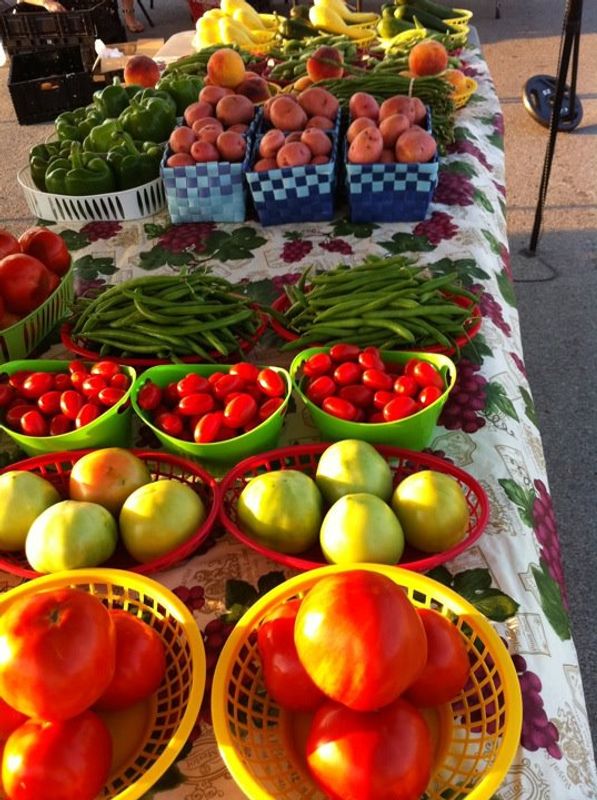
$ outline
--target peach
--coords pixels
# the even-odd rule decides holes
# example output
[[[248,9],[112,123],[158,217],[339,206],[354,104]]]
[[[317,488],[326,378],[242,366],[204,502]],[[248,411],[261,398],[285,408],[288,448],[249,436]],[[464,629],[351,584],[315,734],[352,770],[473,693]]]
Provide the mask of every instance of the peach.
[[[357,92],[351,96],[349,103],[349,111],[350,117],[354,119],[362,117],[370,118],[375,121],[379,118],[379,105],[376,99],[371,94],[364,92]]]
[[[411,99],[414,110],[414,124],[418,124],[425,123],[427,115],[427,108],[423,102],[419,97],[413,96]]]
[[[252,101],[242,95],[237,95],[224,96],[216,105],[216,117],[227,127],[240,123],[248,123],[253,119],[255,112],[255,107]]]
[[[259,76],[254,76],[256,77],[247,78],[238,85],[235,90],[236,94],[242,95],[247,97],[255,103],[259,103],[267,100],[270,96],[270,91],[269,86],[266,80]]]
[[[298,103],[304,110],[308,116],[324,116],[334,121],[338,112],[339,104],[337,98],[328,91],[320,87],[313,86],[301,92],[298,97]]]
[[[346,137],[349,144],[352,142],[361,131],[367,128],[375,128],[376,124],[375,121],[368,117],[361,117],[354,120],[350,125],[347,131]]]
[[[240,162],[244,159],[246,152],[246,140],[241,134],[229,131],[225,131],[219,135],[216,142],[216,146],[221,156],[225,161],[232,162]]]
[[[196,162],[206,162],[219,161],[220,157],[217,149],[214,144],[208,142],[196,141],[191,148],[190,154]]]
[[[305,126],[307,129],[312,128],[317,128],[325,130],[329,130],[334,128],[334,122],[328,118],[323,116],[316,116],[309,118]]]
[[[199,101],[206,102],[215,108],[219,100],[223,97],[234,93],[232,89],[213,85],[206,85],[201,90],[199,94]]]
[[[233,89],[237,86],[244,80],[246,71],[244,63],[242,58],[237,51],[230,48],[220,48],[211,55],[207,63],[207,74],[214,85]]]
[[[294,82],[293,87],[297,92],[303,91],[305,89],[310,87],[314,82],[306,75],[299,78]]]
[[[190,127],[182,126],[175,129],[170,135],[168,143],[171,150],[175,153],[189,153],[191,146],[196,140],[196,134]]]
[[[331,46],[321,46],[308,58],[306,66],[308,77],[314,82],[329,79],[341,78],[343,74],[343,64],[344,60],[343,55],[338,49]]]
[[[322,130],[316,128],[312,128],[304,131],[301,136],[301,142],[309,147],[313,156],[323,155],[328,156],[332,149],[332,142],[328,135]]]
[[[410,127],[410,120],[405,114],[397,113],[389,116],[380,122],[379,127],[383,140],[384,148],[390,149],[394,147],[397,139],[400,135]]]
[[[356,164],[364,164],[379,163],[383,149],[383,139],[381,133],[376,127],[371,128],[366,128],[359,133],[350,145],[348,153],[348,162]]]
[[[254,165],[253,170],[259,172],[266,171],[278,168],[277,161],[273,158],[266,158],[258,160]]]
[[[154,88],[160,77],[160,72],[157,63],[147,55],[137,54],[128,59],[124,68],[124,81],[126,85],[138,85],[147,88]]]
[[[453,86],[453,94],[457,94],[466,91],[467,85],[467,77],[460,69],[446,69],[441,77]]]
[[[270,107],[270,119],[272,124],[278,129],[288,131],[295,131],[304,129],[307,120],[307,115],[298,103],[292,98],[285,95],[278,95]]]
[[[431,76],[437,75],[445,70],[448,66],[448,53],[444,45],[436,40],[428,39],[418,43],[410,50],[408,58],[408,66],[411,73],[417,77]]]
[[[184,119],[187,125],[191,127],[195,121],[208,117],[213,117],[213,107],[208,103],[202,101],[198,101],[191,104],[184,110]]]
[[[188,153],[176,153],[168,157],[166,164],[167,167],[176,167],[193,166],[196,162],[194,158]]]
[[[411,128],[406,131],[397,139],[395,147],[396,161],[403,163],[424,163],[432,160],[437,152],[437,145],[435,140],[431,134],[417,128]]]
[[[399,113],[407,116],[412,124],[414,122],[415,112],[414,106],[411,98],[404,95],[396,95],[385,100],[380,106],[379,119],[380,122],[391,115]]]
[[[318,155],[313,157],[310,163],[313,165],[321,165],[329,163],[330,160],[328,156],[320,155]]]
[[[264,158],[274,158],[279,149],[285,144],[285,138],[283,132],[277,129],[272,129],[265,134],[261,140],[259,147],[259,154]]]
[[[310,162],[312,155],[310,150],[306,145],[301,142],[292,142],[283,146],[278,152],[276,156],[276,161],[279,168],[303,166]]]

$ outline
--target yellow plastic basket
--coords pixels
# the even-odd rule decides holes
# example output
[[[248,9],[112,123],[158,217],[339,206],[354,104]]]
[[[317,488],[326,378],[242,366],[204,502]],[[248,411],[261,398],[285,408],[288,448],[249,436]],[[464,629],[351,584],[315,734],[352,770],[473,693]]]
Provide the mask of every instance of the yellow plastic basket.
[[[0,595],[0,617],[15,599],[43,591],[69,587],[81,589],[95,595],[108,607],[122,608],[144,620],[158,632],[166,648],[167,674],[156,695],[146,706],[145,718],[132,720],[123,717],[113,726],[109,724],[114,738],[126,737],[127,741],[115,741],[115,750],[128,753],[116,767],[99,797],[103,800],[137,800],[146,794],[173,762],[186,742],[198,716],[204,692],[206,673],[205,651],[198,627],[185,605],[168,589],[152,579],[123,570],[95,569],[68,571],[35,579]],[[131,749],[131,736],[139,743]]]
[[[518,746],[522,721],[522,702],[518,680],[509,654],[488,620],[455,592],[424,576],[394,567],[366,564],[357,567],[384,574],[403,587],[414,605],[434,608],[451,619],[462,635],[471,659],[471,681],[452,703],[441,707],[435,716],[436,754],[434,773],[426,793],[428,800],[456,797],[471,800],[489,800],[503,782]],[[211,706],[214,729],[220,753],[237,785],[250,800],[316,800],[323,797],[310,778],[296,742],[301,738],[296,717],[281,710],[266,694],[259,664],[255,634],[262,619],[277,606],[291,597],[302,596],[322,577],[351,569],[338,566],[326,566],[294,577],[269,592],[249,609],[236,626],[223,648],[214,675]]]
[[[465,106],[478,88],[478,83],[473,79],[467,76],[465,90],[454,94],[452,98],[455,108],[461,108]]]
[[[459,15],[456,17],[444,20],[447,23],[454,26],[467,26],[473,16],[473,12],[469,10],[465,9],[461,9],[456,8],[452,10],[454,10]]]

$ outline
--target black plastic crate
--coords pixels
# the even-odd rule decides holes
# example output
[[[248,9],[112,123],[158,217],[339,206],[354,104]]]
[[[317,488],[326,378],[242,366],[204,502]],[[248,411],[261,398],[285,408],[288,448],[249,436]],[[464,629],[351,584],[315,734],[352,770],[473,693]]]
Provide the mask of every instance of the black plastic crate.
[[[21,125],[52,121],[61,112],[87,105],[91,102],[94,88],[91,72],[84,68],[80,47],[71,47],[52,51],[48,50],[33,53],[17,54],[13,56],[10,67],[8,85],[17,118]]]
[[[126,32],[119,17],[117,0],[62,0],[62,4],[68,9],[66,12],[50,13],[37,6],[21,3],[12,7],[2,4],[0,16],[0,35],[3,41],[4,49],[11,55],[27,52],[36,52],[42,49],[71,47],[78,44],[93,49],[94,40],[98,38],[107,43],[121,42],[126,41]]]

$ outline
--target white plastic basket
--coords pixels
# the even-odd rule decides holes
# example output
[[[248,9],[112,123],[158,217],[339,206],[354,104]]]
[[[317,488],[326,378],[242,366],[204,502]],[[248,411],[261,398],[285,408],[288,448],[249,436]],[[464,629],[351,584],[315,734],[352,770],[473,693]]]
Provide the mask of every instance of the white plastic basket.
[[[22,189],[28,206],[34,217],[50,221],[121,221],[137,219],[151,216],[166,207],[166,197],[163,181],[161,177],[140,186],[131,189],[103,194],[84,196],[59,195],[43,192],[35,187],[28,166],[21,169],[16,176]]]

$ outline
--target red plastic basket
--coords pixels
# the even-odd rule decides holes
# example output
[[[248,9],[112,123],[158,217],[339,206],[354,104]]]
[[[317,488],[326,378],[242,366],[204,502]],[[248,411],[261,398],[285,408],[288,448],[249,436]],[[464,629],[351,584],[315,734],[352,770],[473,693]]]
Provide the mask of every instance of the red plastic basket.
[[[120,544],[114,554],[102,567],[119,568],[146,575],[168,569],[197,550],[211,532],[219,511],[220,499],[219,486],[213,477],[196,463],[180,457],[159,451],[132,450],[148,467],[155,480],[162,478],[174,479],[187,484],[196,490],[208,509],[208,513],[204,522],[189,539],[165,555],[146,563],[136,562]],[[92,450],[86,449],[59,453],[53,453],[16,462],[0,470],[0,474],[13,470],[24,470],[40,476],[52,483],[64,499],[68,497],[69,476],[73,465],[79,458]],[[11,552],[0,552],[0,570],[26,578],[36,578],[41,574],[32,570],[23,551]]]
[[[329,447],[331,443],[315,443],[276,449],[244,460],[226,474],[220,485],[221,497],[220,521],[232,535],[252,549],[290,568],[308,570],[328,564],[318,545],[298,556],[283,554],[262,545],[240,529],[237,524],[238,517],[237,510],[238,499],[243,489],[252,478],[265,472],[283,469],[295,469],[314,477],[320,455]],[[407,545],[398,566],[417,572],[427,571],[453,558],[471,546],[480,536],[486,526],[489,516],[489,505],[486,493],[481,486],[470,474],[447,461],[434,455],[386,446],[377,446],[377,450],[387,459],[392,471],[394,487],[408,475],[426,469],[432,469],[449,475],[457,480],[465,496],[469,511],[469,524],[466,537],[455,546],[441,553],[430,555],[417,550]]]
[[[172,360],[168,359],[133,357],[125,357],[117,355],[104,356],[97,351],[75,341],[71,336],[72,324],[67,322],[61,326],[60,333],[62,344],[71,352],[89,361],[109,360],[116,361],[120,364],[139,368],[174,364]],[[268,316],[259,310],[260,324],[255,333],[250,339],[239,341],[239,350],[246,355],[257,343],[262,336],[267,327],[269,320]],[[223,357],[220,353],[212,352],[213,362],[231,363],[234,358],[234,353]],[[183,363],[206,363],[200,356],[182,356],[179,360]]]
[[[482,321],[482,314],[479,306],[467,298],[460,296],[452,296],[453,301],[464,308],[471,307],[471,317],[465,321],[466,334],[455,339],[456,347],[449,348],[441,345],[401,345],[399,350],[415,350],[443,354],[451,357],[457,352],[457,348],[465,347],[479,332]],[[270,324],[273,330],[284,340],[289,342],[298,339],[299,335],[281,324],[275,317],[270,316]],[[290,300],[286,294],[281,294],[273,301],[272,308],[283,314],[290,306]],[[309,346],[320,346],[315,343]]]

